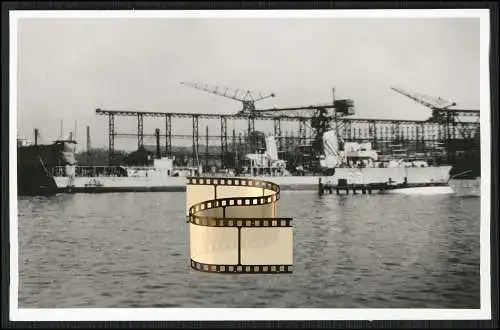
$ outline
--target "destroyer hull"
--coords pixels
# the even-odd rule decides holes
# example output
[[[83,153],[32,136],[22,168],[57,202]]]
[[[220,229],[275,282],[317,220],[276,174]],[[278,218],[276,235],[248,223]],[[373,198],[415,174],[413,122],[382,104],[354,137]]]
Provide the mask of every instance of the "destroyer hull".
[[[415,168],[337,168],[334,175],[330,176],[278,176],[270,178],[283,189],[296,187],[304,189],[305,187],[316,189],[320,178],[323,183],[329,183],[336,185],[340,179],[345,179],[348,185],[376,184],[391,181],[400,183],[405,181],[405,177],[408,184],[446,183],[449,179],[450,166],[436,166],[438,167]],[[258,179],[269,180],[269,177],[257,177]]]
[[[391,180],[395,182],[402,182],[406,179],[408,184],[418,184],[448,182],[450,166],[440,166],[438,167],[414,168],[363,168],[359,169],[345,168],[337,168],[333,176],[256,176],[252,177],[240,176],[244,178],[252,178],[271,181],[279,185],[282,190],[317,190],[319,179],[336,184],[339,179],[346,179],[348,184],[359,184],[382,183]],[[54,179],[60,191],[77,192],[123,192],[184,191],[187,181],[185,177],[150,176],[151,177],[55,177]]]

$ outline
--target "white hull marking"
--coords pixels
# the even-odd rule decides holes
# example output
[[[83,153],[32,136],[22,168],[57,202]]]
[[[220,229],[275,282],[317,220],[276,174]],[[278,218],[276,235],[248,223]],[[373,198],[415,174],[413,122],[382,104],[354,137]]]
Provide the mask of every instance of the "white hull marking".
[[[386,192],[393,194],[400,194],[419,195],[423,195],[446,194],[453,194],[453,190],[448,186],[430,186],[428,187],[416,187],[397,189],[389,190]]]

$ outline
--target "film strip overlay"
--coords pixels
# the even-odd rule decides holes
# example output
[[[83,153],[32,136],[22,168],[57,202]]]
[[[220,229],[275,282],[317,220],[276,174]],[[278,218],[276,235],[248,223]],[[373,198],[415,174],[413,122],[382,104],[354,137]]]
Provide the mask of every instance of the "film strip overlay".
[[[196,270],[217,273],[244,273],[251,274],[274,273],[293,273],[293,233],[292,218],[277,217],[277,203],[280,197],[280,187],[276,184],[271,182],[246,178],[210,177],[188,177],[186,192],[186,215],[189,222],[191,267]]]

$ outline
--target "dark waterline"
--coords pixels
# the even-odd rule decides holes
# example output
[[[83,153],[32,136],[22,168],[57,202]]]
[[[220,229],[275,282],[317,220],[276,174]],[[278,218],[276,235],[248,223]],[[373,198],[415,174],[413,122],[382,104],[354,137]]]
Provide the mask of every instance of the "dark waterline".
[[[286,275],[228,275],[200,273],[189,268],[187,224],[185,220],[185,193],[125,193],[60,195],[49,197],[22,197],[18,198],[19,220],[19,308],[108,307],[113,308],[148,307],[262,307],[381,308],[480,308],[479,241],[480,217],[480,198],[459,198],[449,195],[412,196],[398,195],[317,196],[316,192],[296,191],[283,191],[279,204],[280,216],[294,217],[294,273]]]

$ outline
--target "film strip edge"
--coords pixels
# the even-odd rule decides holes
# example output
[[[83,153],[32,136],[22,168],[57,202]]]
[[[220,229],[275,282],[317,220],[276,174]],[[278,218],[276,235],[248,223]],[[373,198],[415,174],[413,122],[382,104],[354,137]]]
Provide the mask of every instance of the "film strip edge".
[[[201,263],[191,259],[191,267],[196,270],[205,272],[216,273],[245,273],[249,274],[284,273],[293,273],[293,265],[220,265]]]

